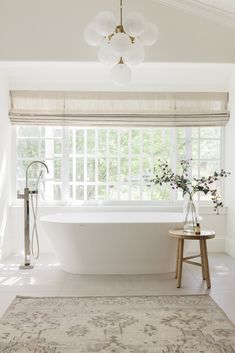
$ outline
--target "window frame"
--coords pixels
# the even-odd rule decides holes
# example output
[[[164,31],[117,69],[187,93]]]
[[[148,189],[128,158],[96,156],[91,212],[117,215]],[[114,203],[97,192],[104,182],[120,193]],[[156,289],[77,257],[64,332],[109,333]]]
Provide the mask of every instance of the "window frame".
[[[175,208],[182,205],[183,201],[177,199],[177,195],[175,190],[171,190],[171,200],[163,201],[165,200],[70,200],[69,197],[69,183],[70,185],[68,168],[65,167],[69,165],[69,141],[68,136],[70,127],[62,126],[62,155],[67,162],[63,163],[61,171],[62,175],[61,179],[62,185],[61,189],[62,193],[62,200],[40,200],[39,205],[42,206],[65,206],[63,205],[74,207],[85,205],[95,206],[99,205],[116,206],[141,206],[145,207],[150,206],[164,208]],[[22,203],[17,198],[16,178],[17,156],[17,126],[13,126],[12,131],[12,181],[11,180],[12,188],[11,203],[15,205],[21,205]],[[224,168],[225,156],[225,128],[221,126],[221,149],[220,153],[221,157],[221,168]],[[172,147],[171,152],[172,169],[176,168],[177,157],[177,153],[174,153]],[[211,207],[211,201],[199,200],[200,207]],[[225,202],[225,193],[224,180],[221,181],[221,193]],[[176,146],[176,133],[173,133],[174,137],[170,137],[174,139],[174,146]],[[113,129],[112,127],[103,129]],[[120,153],[117,158],[120,159]],[[200,136],[198,138],[201,142]],[[87,127],[88,130],[91,127]],[[171,135],[173,130],[171,129]],[[199,157],[198,161],[200,161]],[[118,165],[120,167],[119,162]]]

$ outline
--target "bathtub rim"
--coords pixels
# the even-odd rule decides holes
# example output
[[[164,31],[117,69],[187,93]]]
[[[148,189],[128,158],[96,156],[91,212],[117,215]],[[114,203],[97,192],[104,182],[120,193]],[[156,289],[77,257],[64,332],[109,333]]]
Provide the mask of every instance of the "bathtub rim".
[[[181,224],[184,222],[183,213],[181,212],[153,212],[129,211],[125,212],[121,211],[113,211],[87,212],[81,211],[83,212],[60,212],[47,214],[40,217],[41,222],[61,224],[151,224]],[[125,216],[121,219],[118,219],[118,216]],[[75,219],[75,215],[80,217],[77,219]],[[159,218],[159,215],[163,216],[163,219]],[[102,218],[105,214],[106,218]],[[73,216],[70,219],[69,216]],[[170,218],[171,215],[174,218]],[[106,216],[109,215],[109,217]]]

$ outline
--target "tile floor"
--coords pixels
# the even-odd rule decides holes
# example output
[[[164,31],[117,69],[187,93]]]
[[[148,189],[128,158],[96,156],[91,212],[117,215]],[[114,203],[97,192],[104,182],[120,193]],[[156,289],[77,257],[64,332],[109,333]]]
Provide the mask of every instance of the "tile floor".
[[[104,275],[100,276],[90,275],[74,275],[66,273],[60,269],[59,263],[53,254],[42,254],[38,262],[33,270],[19,270],[18,266],[21,262],[22,258],[15,256],[11,256],[4,264],[0,264],[0,317],[10,304],[16,295],[35,296],[87,296],[110,295],[147,295],[170,294],[193,294],[208,293],[226,313],[231,320],[235,323],[235,259],[223,253],[209,255],[212,285],[211,291],[207,289],[205,283],[201,279],[201,272],[199,267],[184,264],[182,284],[182,289],[177,289],[173,273],[157,275]]]

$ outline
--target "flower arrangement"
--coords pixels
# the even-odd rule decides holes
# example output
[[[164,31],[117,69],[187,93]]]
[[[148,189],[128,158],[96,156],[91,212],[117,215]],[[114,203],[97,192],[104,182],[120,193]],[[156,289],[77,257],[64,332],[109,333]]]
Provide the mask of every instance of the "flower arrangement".
[[[162,184],[169,183],[172,189],[181,189],[184,196],[188,195],[189,199],[193,201],[193,197],[197,192],[201,192],[206,195],[210,195],[212,201],[214,205],[214,210],[219,214],[219,208],[223,207],[223,203],[220,195],[217,189],[217,181],[223,178],[226,178],[230,173],[222,169],[218,172],[216,171],[211,175],[207,177],[195,178],[189,179],[189,172],[190,164],[192,160],[181,160],[180,165],[182,170],[183,171],[179,174],[174,173],[167,162],[159,161],[158,165],[154,171],[155,176],[151,179],[151,183],[162,185]]]

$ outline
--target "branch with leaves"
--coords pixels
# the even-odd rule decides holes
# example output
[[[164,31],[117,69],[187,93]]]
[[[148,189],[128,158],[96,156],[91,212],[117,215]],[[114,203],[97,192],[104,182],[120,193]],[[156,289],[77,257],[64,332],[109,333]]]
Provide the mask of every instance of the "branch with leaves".
[[[214,209],[218,214],[219,208],[223,207],[223,203],[220,195],[217,188],[217,182],[223,178],[226,178],[230,173],[222,169],[218,172],[216,171],[211,175],[207,177],[195,178],[190,179],[189,174],[190,165],[192,160],[180,160],[181,173],[177,174],[173,172],[168,163],[160,160],[158,164],[155,168],[154,171],[155,176],[149,181],[157,185],[169,184],[172,189],[178,189],[182,190],[183,196],[188,195],[191,199],[197,192],[201,192],[206,195],[210,195],[212,201],[214,205]]]

